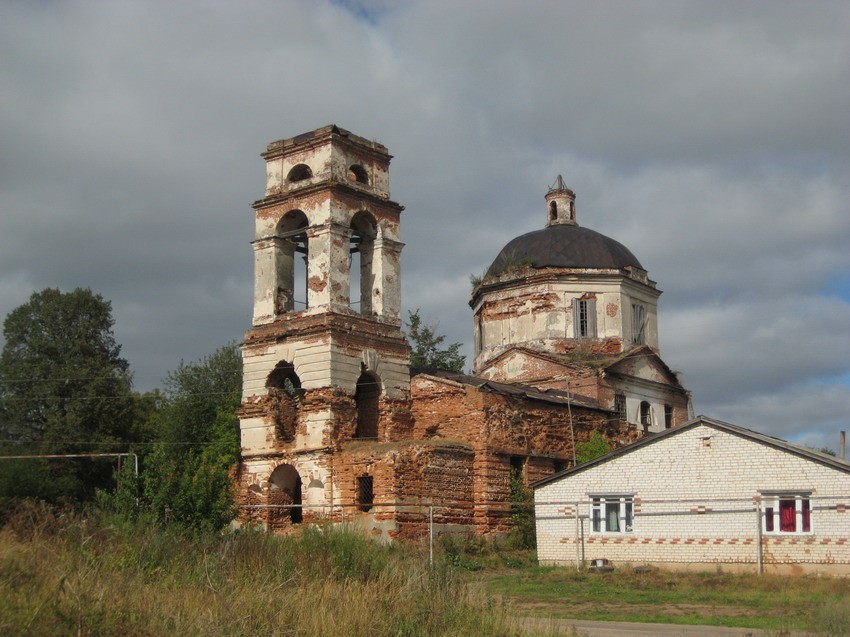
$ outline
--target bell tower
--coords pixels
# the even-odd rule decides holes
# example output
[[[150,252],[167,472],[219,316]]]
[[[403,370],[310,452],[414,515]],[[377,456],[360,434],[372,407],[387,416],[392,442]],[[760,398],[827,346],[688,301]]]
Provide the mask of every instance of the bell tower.
[[[243,405],[240,420],[243,462],[241,479],[257,493],[265,493],[275,485],[279,467],[289,465],[277,491],[290,489],[293,502],[304,484],[323,485],[311,497],[318,502],[329,502],[335,497],[327,455],[345,441],[356,438],[391,440],[402,436],[409,390],[409,347],[401,329],[399,224],[403,207],[389,198],[389,153],[384,146],[332,125],[269,144],[265,153],[267,183],[264,197],[253,204],[255,212],[253,325],[243,341]]]

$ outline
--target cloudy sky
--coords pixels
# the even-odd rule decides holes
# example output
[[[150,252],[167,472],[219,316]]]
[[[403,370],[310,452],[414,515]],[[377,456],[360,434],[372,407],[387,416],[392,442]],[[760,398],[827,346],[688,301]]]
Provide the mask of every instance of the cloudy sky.
[[[392,154],[391,197],[403,204],[403,301],[471,351],[470,275],[481,273],[508,240],[545,224],[544,193],[560,172],[577,195],[578,222],[627,244],[662,288],[660,328],[662,354],[693,392],[696,412],[795,441],[837,448],[837,430],[850,428],[850,34],[850,2],[472,1],[84,2],[0,0],[0,315],[4,316],[38,289],[88,287],[112,301],[117,333],[140,390],[152,389],[181,359],[194,360],[241,336],[251,322],[253,201],[264,195],[264,165],[259,155],[269,142],[333,123],[386,145]]]

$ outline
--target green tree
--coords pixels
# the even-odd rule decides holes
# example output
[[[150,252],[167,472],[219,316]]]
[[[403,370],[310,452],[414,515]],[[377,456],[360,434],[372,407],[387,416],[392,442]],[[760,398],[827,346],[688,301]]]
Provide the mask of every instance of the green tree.
[[[533,491],[530,487],[525,484],[521,471],[512,470],[510,477],[510,513],[509,520],[511,527],[508,538],[511,548],[531,549],[536,548],[536,538]]]
[[[183,363],[165,379],[164,405],[155,415],[153,426],[158,441],[144,460],[143,483],[143,504],[161,521],[170,521],[196,528],[219,528],[231,520],[234,515],[230,472],[237,461],[240,447],[239,440],[237,410],[240,404],[242,373],[241,356],[236,346],[229,345],[194,363]]]
[[[606,454],[610,451],[610,446],[608,442],[599,431],[594,430],[588,440],[576,444],[576,459],[578,464],[582,464]]]
[[[0,360],[0,426],[4,452],[19,454],[58,454],[108,452],[125,449],[134,429],[134,403],[128,362],[120,356],[120,346],[114,337],[111,304],[90,290],[79,288],[68,294],[51,288],[34,293],[27,302],[11,312],[4,321],[4,345]],[[0,494],[8,496],[29,495],[55,500],[60,498],[87,499],[94,495],[95,488],[112,485],[112,462],[108,460],[59,460],[47,462],[23,461],[17,466],[0,462],[0,473],[16,471],[15,475],[0,477]],[[16,472],[25,467],[25,478]]]
[[[463,371],[465,363],[465,357],[460,354],[461,343],[453,343],[442,349],[446,336],[435,334],[436,327],[425,324],[420,317],[419,308],[415,311],[408,311],[408,318],[406,322],[407,335],[411,345],[411,351],[410,362],[412,367],[423,369],[438,369],[459,372]]]

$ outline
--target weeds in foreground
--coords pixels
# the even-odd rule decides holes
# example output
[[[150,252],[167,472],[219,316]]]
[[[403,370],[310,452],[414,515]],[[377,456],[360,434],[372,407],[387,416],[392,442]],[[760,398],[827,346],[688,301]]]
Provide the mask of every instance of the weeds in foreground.
[[[461,581],[456,570],[444,564],[431,569],[413,546],[377,544],[358,533],[335,527],[307,527],[291,537],[275,537],[256,531],[222,534],[194,532],[92,513],[86,516],[35,505],[11,515],[0,533],[0,634],[31,635],[64,634],[132,637],[169,634],[196,635],[386,636],[423,637],[458,635],[512,637],[522,635],[502,602]]]

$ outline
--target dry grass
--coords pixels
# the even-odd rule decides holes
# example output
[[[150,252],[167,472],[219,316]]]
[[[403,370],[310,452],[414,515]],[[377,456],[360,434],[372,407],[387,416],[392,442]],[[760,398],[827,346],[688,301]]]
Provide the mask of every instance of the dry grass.
[[[170,634],[201,635],[383,636],[421,637],[459,635],[516,637],[523,634],[511,620],[508,608],[476,587],[465,585],[447,568],[428,569],[423,557],[412,547],[380,545],[342,529],[306,527],[299,535],[283,538],[250,531],[223,535],[189,535],[185,532],[93,514],[85,517],[32,504],[9,518],[0,533],[0,634],[29,635],[90,635],[127,637]]]

